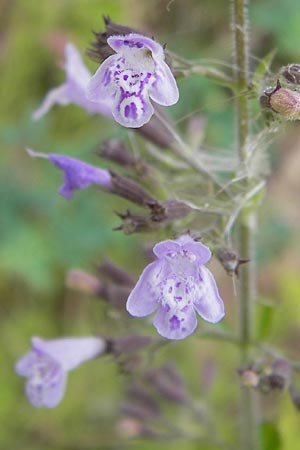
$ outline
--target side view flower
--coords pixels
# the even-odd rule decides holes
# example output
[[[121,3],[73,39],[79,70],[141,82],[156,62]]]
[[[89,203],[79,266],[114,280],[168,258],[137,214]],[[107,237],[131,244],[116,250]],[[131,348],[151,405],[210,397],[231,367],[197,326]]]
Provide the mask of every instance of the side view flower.
[[[68,199],[72,198],[74,190],[84,189],[88,187],[92,184],[97,184],[108,189],[111,187],[111,176],[108,170],[98,168],[74,158],[57,154],[45,154],[34,151],[30,149],[26,149],[28,154],[33,157],[40,157],[48,160],[64,173],[63,184],[58,191],[64,197]]]
[[[109,101],[113,98],[112,114],[117,122],[126,127],[138,128],[149,121],[154,111],[150,99],[159,104],[165,106],[173,105],[178,101],[179,95],[177,85],[173,75],[169,67],[166,63],[163,47],[151,38],[135,33],[131,33],[126,35],[112,36],[107,39],[108,44],[117,53],[108,57],[101,65],[88,84],[87,91],[87,98],[92,101],[97,102]]]
[[[204,266],[212,256],[208,247],[199,242],[195,242],[189,235],[185,235],[176,240],[166,240],[155,245],[153,251],[158,259],[146,267],[127,301],[127,311],[134,317],[145,317],[157,310],[153,323],[160,335],[169,339],[180,340],[193,333],[197,326],[196,312],[207,322],[216,323],[224,317],[224,305],[219,293],[213,276],[209,270]]]
[[[46,341],[38,337],[31,338],[31,350],[18,360],[15,366],[15,370],[18,375],[27,378],[25,387],[25,391],[29,401],[36,408],[43,407],[52,408],[58,405],[64,396],[67,380],[67,375],[69,371],[74,369],[85,361],[101,355],[106,351],[106,344],[104,339],[96,337],[84,337],[55,339]]]
[[[73,44],[70,43],[65,46],[65,63],[66,81],[61,85],[50,90],[41,104],[33,113],[33,119],[38,120],[50,110],[55,104],[64,105],[68,105],[72,103],[82,107],[89,112],[93,114],[101,114],[110,118],[112,117],[111,112],[111,105],[107,101],[100,101],[96,103],[89,101],[86,97],[86,88],[91,78],[91,74],[84,64],[78,51]]]

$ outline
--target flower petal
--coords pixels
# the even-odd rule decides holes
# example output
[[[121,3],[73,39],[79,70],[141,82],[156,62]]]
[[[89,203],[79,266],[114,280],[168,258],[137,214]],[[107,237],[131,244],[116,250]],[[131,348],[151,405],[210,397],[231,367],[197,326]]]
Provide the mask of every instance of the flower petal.
[[[71,100],[70,99],[67,91],[67,87],[66,83],[50,90],[47,94],[45,98],[37,109],[33,112],[32,117],[33,120],[38,120],[50,110],[55,104],[66,105],[70,104]]]
[[[204,264],[208,262],[211,258],[211,252],[209,248],[200,242],[198,242],[192,241],[194,242],[185,243],[182,247],[183,250],[190,253],[194,254],[197,258],[197,262],[200,264]]]
[[[180,340],[185,338],[193,333],[197,326],[197,321],[195,312],[192,306],[188,307],[187,306],[182,310],[174,310],[167,307],[160,307],[155,316],[153,323],[157,330],[160,335],[166,338],[176,340]]]
[[[203,296],[194,302],[194,306],[196,310],[203,319],[209,322],[214,323],[218,322],[225,316],[224,306],[223,302],[219,294],[217,286],[213,276],[211,272],[207,268],[202,266],[199,270],[200,276],[202,280],[200,284],[203,284],[204,290]]]
[[[114,69],[118,64],[118,55],[111,55],[101,64],[95,74],[91,78],[87,86],[86,95],[88,100],[95,102],[102,102],[106,100],[110,100],[114,96],[116,91],[116,87],[114,83],[114,74],[113,76]]]
[[[56,339],[47,341],[37,337],[32,337],[32,346],[36,351],[45,353],[51,357],[61,365],[65,371],[72,370],[86,360],[91,359],[102,354],[106,348],[106,343],[104,339],[97,337],[88,337],[66,338]]]
[[[171,253],[178,252],[179,252],[181,248],[179,244],[176,241],[172,240],[167,240],[159,242],[155,245],[153,249],[153,253],[159,258],[161,258],[167,256]]]
[[[25,377],[30,375],[32,370],[32,367],[36,362],[38,358],[36,353],[33,351],[31,351],[27,353],[17,361],[14,367],[15,371],[19,376],[23,376]]]
[[[109,171],[87,164],[77,159],[57,154],[49,154],[48,159],[58,168],[64,172],[63,185],[59,189],[59,193],[64,197],[68,199],[72,197],[75,190],[88,188],[92,184],[97,184],[109,189],[111,186],[111,176]]]
[[[149,91],[149,95],[152,100],[157,103],[164,106],[169,106],[174,104],[178,102],[179,97],[179,93],[177,85],[174,77],[168,65],[164,61],[160,61],[160,62],[156,64],[156,70],[155,74],[156,78]]]
[[[138,317],[144,317],[150,314],[157,308],[159,300],[159,291],[157,288],[157,286],[160,281],[163,268],[163,261],[155,261],[147,266],[142,273],[136,285],[129,296],[127,301],[126,308],[129,313],[133,316]]]
[[[84,64],[80,54],[76,47],[73,44],[69,43],[65,47],[65,66],[64,64],[67,80],[69,82],[74,82],[77,86],[81,86],[84,90],[91,77],[91,73]]]
[[[111,36],[107,39],[107,43],[109,44],[111,48],[117,52],[121,52],[124,51],[124,48],[135,48],[140,49],[145,47],[151,50],[152,54],[156,60],[160,61],[164,59],[163,47],[152,39],[144,35],[136,33],[131,33],[126,35],[119,35]]]
[[[54,375],[56,376],[46,380],[41,379],[38,384],[34,378],[29,378],[26,383],[25,388],[26,395],[28,399],[33,406],[37,408],[44,407],[52,408],[58,405],[62,399],[64,395],[66,387],[67,379],[67,373],[60,368],[58,372]]]
[[[125,127],[138,128],[149,122],[150,119],[153,114],[154,110],[152,105],[146,93],[144,97],[142,92],[133,93],[129,94],[124,94],[123,89],[120,89],[115,99],[115,105],[112,112],[115,119],[120,124]]]

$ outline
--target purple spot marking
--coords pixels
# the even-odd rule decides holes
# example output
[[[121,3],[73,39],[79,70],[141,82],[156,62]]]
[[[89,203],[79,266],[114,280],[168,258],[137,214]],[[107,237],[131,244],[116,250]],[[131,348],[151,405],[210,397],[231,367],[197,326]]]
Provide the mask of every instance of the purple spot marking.
[[[124,75],[123,77],[123,81],[124,79],[125,81],[128,79],[128,75]]]
[[[173,315],[171,319],[169,320],[170,324],[171,331],[172,330],[176,330],[180,328],[180,322],[177,316]]]
[[[138,49],[139,48],[142,48],[144,46],[143,43],[139,42],[138,41],[136,45]]]

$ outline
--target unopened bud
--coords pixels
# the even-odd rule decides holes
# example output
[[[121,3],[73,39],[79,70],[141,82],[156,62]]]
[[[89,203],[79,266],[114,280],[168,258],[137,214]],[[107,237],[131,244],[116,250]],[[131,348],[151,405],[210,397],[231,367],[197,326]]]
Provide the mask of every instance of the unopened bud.
[[[117,357],[125,354],[132,353],[136,352],[152,344],[154,339],[148,336],[138,335],[129,335],[127,336],[109,340],[109,344],[110,352],[117,356]]]
[[[288,120],[296,120],[300,119],[300,93],[295,90],[291,90],[286,88],[281,87],[279,79],[275,88],[265,91],[264,95],[261,99],[261,104],[264,97],[264,107],[269,107],[275,112],[279,114],[283,117]]]
[[[102,275],[104,275],[108,277],[114,282],[117,284],[128,286],[132,287],[135,283],[135,281],[133,277],[126,271],[109,260],[105,260],[101,262],[101,263],[98,267],[98,269]]]
[[[183,218],[190,214],[194,210],[189,206],[183,202],[175,200],[168,200],[168,201],[157,203],[151,205],[151,219],[156,222],[170,221]]]
[[[243,259],[239,258],[238,254],[233,250],[225,247],[221,247],[217,249],[216,255],[219,260],[227,273],[227,274],[232,275],[234,274],[238,276],[239,274],[239,266],[248,262],[249,262],[249,259]]]
[[[65,283],[69,287],[75,290],[91,295],[99,295],[103,288],[103,284],[96,277],[81,270],[77,269],[72,269],[74,270],[69,271],[67,275]]]
[[[260,391],[264,393],[268,393],[275,390],[283,390],[285,387],[285,380],[282,376],[277,374],[271,373],[271,374],[264,376],[260,377],[258,388],[259,386]]]
[[[120,213],[116,213],[118,217],[122,220],[122,224],[114,229],[115,231],[122,230],[125,235],[130,235],[134,233],[151,231],[159,227],[159,223],[154,221],[150,218],[146,216],[139,215],[133,214],[128,210],[125,214]]]
[[[140,206],[148,207],[153,204],[157,203],[156,199],[143,189],[139,184],[132,180],[128,178],[122,176],[114,172],[110,172],[111,176],[111,186],[110,190],[111,192],[120,196]]]

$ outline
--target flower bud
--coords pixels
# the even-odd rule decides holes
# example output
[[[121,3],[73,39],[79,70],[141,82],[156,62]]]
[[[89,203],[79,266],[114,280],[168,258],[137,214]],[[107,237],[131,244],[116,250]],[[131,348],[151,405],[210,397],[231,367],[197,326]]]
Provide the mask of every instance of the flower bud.
[[[117,284],[121,285],[130,286],[132,287],[135,283],[134,279],[128,272],[116,265],[111,261],[107,259],[106,258],[98,267],[98,269],[102,275],[104,275],[111,279],[111,280]]]
[[[114,172],[110,172],[111,176],[111,192],[129,200],[130,201],[136,204],[144,207],[148,207],[153,204],[157,203],[156,199],[143,189],[139,184],[128,178],[122,176]]]
[[[244,369],[239,369],[238,372],[241,378],[241,384],[247,387],[257,387],[259,384],[260,379],[259,374],[259,372],[251,368],[248,368]]]
[[[232,275],[234,274],[238,276],[239,274],[239,266],[248,262],[249,262],[249,259],[243,259],[239,258],[238,254],[233,250],[225,247],[221,247],[217,249],[216,255],[228,275]]]
[[[284,118],[288,120],[296,120],[300,119],[300,93],[295,90],[291,90],[286,88],[283,88],[277,79],[277,84],[275,88],[265,91],[263,96],[261,98],[261,103],[264,108],[271,108],[275,112],[279,114]]]
[[[73,269],[68,272],[65,283],[68,287],[86,294],[93,295],[98,295],[102,292],[103,284],[96,277],[90,274],[78,269]]]

